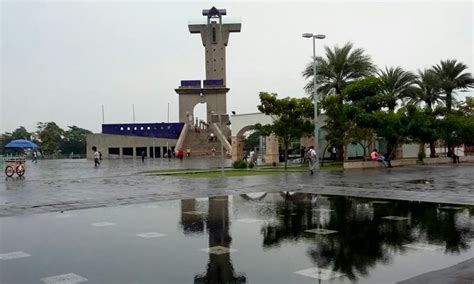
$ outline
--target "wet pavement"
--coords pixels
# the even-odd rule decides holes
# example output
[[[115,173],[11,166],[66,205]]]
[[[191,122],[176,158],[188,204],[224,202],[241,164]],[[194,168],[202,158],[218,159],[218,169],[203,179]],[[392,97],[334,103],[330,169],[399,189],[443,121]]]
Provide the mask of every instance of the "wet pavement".
[[[473,181],[474,164],[404,167],[400,168],[322,172],[313,176],[306,173],[293,173],[277,175],[218,178],[200,178],[136,175],[137,172],[155,169],[194,169],[219,168],[221,160],[187,160],[183,161],[156,159],[143,163],[139,160],[106,160],[97,170],[88,160],[57,160],[41,161],[37,164],[28,163],[25,178],[7,178],[0,180],[0,216],[10,216],[18,214],[46,212],[89,208],[178,199],[263,191],[269,192],[288,191],[298,191],[337,195],[396,199],[474,205],[474,185]]]
[[[22,215],[0,218],[2,233],[0,257],[0,283],[139,283],[378,283],[395,283],[430,271],[444,268],[471,259],[474,253],[474,207],[433,203],[318,195],[311,193],[291,192],[271,193],[260,192],[251,194],[225,195],[207,198],[197,198],[72,211]]]
[[[107,160],[97,170],[89,160],[40,161],[36,164],[28,163],[26,177],[0,179],[0,283],[159,283],[316,283],[392,283],[405,280],[409,283],[428,283],[442,274],[447,283],[465,283],[474,277],[474,271],[469,267],[474,254],[474,185],[473,181],[474,164],[405,167],[401,168],[322,172],[313,176],[308,173],[294,173],[263,176],[200,178],[143,175],[136,172],[158,169],[204,169],[220,167],[220,160],[187,160],[183,162],[157,159],[143,163],[139,160]]]

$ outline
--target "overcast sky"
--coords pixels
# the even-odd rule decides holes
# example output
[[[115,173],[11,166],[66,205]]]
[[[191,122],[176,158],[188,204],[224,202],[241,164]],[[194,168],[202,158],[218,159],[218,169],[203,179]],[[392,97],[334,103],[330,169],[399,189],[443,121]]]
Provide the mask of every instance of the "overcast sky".
[[[167,120],[167,104],[170,104],[170,121],[178,121],[178,96],[174,91],[182,79],[205,79],[204,50],[199,36],[190,34],[187,27],[188,20],[202,18],[200,10],[211,7],[226,8],[228,17],[242,19],[242,33],[231,33],[227,52],[228,113],[233,110],[239,113],[256,112],[259,91],[277,92],[280,96],[304,97],[302,71],[312,57],[312,42],[301,37],[304,32],[324,33],[328,38],[317,42],[317,52],[321,54],[324,45],[332,46],[350,41],[357,47],[364,48],[378,66],[400,66],[411,71],[429,67],[443,59],[454,58],[469,65],[469,72],[473,73],[473,5],[472,1],[456,2],[423,1],[357,2],[326,1],[310,2],[160,2],[154,1],[140,2],[88,1],[84,2],[0,1],[1,19],[0,132],[11,131],[21,125],[32,131],[38,121],[54,121],[64,128],[71,124],[98,132],[102,122],[101,104],[105,106],[105,123],[132,122],[132,103],[135,107],[137,122],[161,122]],[[204,110],[200,108],[197,115],[202,117]]]

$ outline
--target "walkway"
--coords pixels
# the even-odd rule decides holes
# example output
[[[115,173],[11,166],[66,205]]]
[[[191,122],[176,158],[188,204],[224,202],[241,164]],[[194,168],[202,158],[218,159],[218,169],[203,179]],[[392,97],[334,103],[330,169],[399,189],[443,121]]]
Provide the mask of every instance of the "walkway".
[[[165,200],[203,197],[254,192],[298,191],[334,195],[343,195],[373,198],[380,198],[474,205],[474,186],[472,179],[474,164],[408,167],[389,169],[356,170],[340,172],[322,172],[313,176],[305,173],[296,173],[266,176],[253,176],[211,179],[179,177],[137,175],[133,173],[153,169],[193,169],[216,168],[220,166],[220,159],[173,161],[158,159],[143,163],[139,160],[107,160],[97,169],[93,167],[91,161],[81,160],[69,160],[41,161],[37,164],[28,164],[27,173],[25,179],[7,179],[0,181],[0,216],[100,207]]]

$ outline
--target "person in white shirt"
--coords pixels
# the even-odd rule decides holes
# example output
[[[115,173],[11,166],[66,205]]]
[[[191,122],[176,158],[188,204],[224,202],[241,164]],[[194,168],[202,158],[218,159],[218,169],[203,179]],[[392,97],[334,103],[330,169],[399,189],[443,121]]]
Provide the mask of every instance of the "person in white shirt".
[[[99,166],[100,164],[100,154],[98,150],[96,149],[94,153],[94,159],[95,167]]]
[[[314,168],[316,164],[318,161],[316,159],[316,151],[315,151],[313,146],[310,146],[310,148],[307,153],[307,158],[309,162],[309,167],[311,175],[315,174],[314,173]]]

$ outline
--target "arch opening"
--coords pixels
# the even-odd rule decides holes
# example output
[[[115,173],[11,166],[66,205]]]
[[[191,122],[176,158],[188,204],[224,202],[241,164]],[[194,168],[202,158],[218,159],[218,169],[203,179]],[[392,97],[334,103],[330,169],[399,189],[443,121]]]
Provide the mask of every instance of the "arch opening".
[[[205,102],[200,102],[196,104],[193,109],[193,124],[196,125],[196,120],[199,124],[199,121],[202,121],[207,122],[207,103]]]

